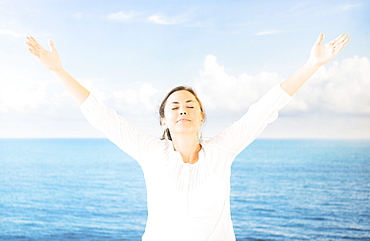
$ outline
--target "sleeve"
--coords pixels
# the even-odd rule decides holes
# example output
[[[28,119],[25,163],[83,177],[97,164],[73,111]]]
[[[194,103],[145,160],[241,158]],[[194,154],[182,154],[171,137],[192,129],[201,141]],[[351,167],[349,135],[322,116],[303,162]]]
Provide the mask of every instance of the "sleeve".
[[[91,125],[105,134],[108,139],[129,155],[139,162],[140,166],[142,163],[141,156],[149,151],[159,144],[160,140],[152,136],[137,129],[130,124],[129,124],[127,120],[117,114],[114,110],[110,109],[96,99],[91,93],[86,100],[80,105],[81,112]]]
[[[218,146],[218,147],[234,153],[236,155],[240,153],[244,149],[255,139],[259,136],[259,135],[266,127],[270,123],[276,120],[278,116],[278,111],[284,107],[291,99],[292,97],[283,90],[280,85],[275,86],[256,103],[251,105],[247,113],[240,119],[210,140],[210,144]]]

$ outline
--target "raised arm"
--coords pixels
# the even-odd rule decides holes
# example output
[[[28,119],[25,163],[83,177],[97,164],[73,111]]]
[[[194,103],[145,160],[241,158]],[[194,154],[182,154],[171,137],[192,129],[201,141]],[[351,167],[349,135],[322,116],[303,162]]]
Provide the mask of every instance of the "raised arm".
[[[281,87],[292,97],[306,81],[323,65],[333,59],[345,46],[350,40],[348,38],[349,34],[343,34],[339,36],[335,39],[325,44],[321,45],[325,34],[321,33],[312,48],[310,54],[309,58],[305,65],[296,72],[289,78],[285,80],[281,83]]]
[[[41,46],[33,37],[30,36],[25,38],[28,40],[26,42],[29,52],[45,67],[59,80],[72,95],[78,104],[82,104],[86,99],[89,96],[90,92],[74,79],[70,74],[66,72],[62,66],[61,60],[59,55],[53,43],[50,39],[48,43],[51,51],[48,51]]]

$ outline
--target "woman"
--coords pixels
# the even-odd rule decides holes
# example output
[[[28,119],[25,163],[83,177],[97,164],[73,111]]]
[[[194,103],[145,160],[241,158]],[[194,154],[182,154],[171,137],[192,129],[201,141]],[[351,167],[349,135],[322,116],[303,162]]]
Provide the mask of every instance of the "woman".
[[[64,70],[53,42],[49,41],[51,52],[47,51],[32,37],[27,37],[27,44],[31,54],[57,77],[70,92],[80,106],[82,112],[91,124],[105,133],[108,138],[124,151],[138,161],[143,170],[147,189],[147,195],[148,217],[145,232],[142,238],[145,241],[157,240],[212,241],[230,241],[235,239],[230,212],[230,175],[232,162],[236,156],[260,134],[267,124],[275,120],[279,110],[285,106],[296,92],[318,68],[332,59],[340,52],[349,41],[347,34],[343,34],[328,43],[321,45],[324,35],[320,34],[312,49],[307,63],[292,76],[273,88],[255,104],[251,106],[247,113],[238,121],[210,140],[200,140],[198,130],[203,123],[205,116],[202,105],[192,88],[178,87],[169,92],[163,101],[160,108],[161,124],[165,130],[162,139],[155,138],[138,130],[117,114],[97,101],[95,97]]]

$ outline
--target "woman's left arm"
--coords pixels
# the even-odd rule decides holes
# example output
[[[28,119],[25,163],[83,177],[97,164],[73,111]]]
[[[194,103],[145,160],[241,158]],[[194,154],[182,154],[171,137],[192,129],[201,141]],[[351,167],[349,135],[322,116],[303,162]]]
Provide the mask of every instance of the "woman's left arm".
[[[309,58],[305,65],[296,72],[289,78],[285,80],[280,84],[282,88],[286,92],[292,97],[306,81],[323,65],[333,59],[345,46],[350,40],[348,37],[348,34],[343,34],[339,36],[335,39],[325,44],[321,45],[325,34],[321,33],[312,48],[310,54]]]

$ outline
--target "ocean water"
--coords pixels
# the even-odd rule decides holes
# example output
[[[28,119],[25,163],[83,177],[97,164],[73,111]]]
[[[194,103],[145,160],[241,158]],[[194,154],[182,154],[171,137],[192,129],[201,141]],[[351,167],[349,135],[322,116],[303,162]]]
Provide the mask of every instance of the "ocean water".
[[[106,240],[139,240],[144,230],[147,215],[145,186],[142,173],[137,163],[105,139],[0,139],[0,240],[20,240],[54,241],[77,240],[81,241]],[[237,157],[233,165],[231,204],[235,233],[238,241],[253,240],[370,240],[370,141],[357,140],[349,141],[317,140],[257,140]]]

